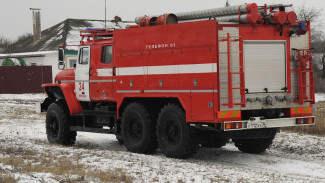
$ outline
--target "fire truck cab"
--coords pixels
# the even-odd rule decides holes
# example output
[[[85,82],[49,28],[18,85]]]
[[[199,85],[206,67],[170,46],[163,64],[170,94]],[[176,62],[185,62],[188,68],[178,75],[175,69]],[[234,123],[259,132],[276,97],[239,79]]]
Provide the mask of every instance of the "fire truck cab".
[[[313,114],[314,94],[314,84],[310,46],[310,22],[296,22],[296,18],[292,21],[292,12],[285,12],[284,5],[258,7],[255,3],[243,6],[230,8],[242,11],[239,15],[223,16],[216,14],[212,20],[195,20],[187,22],[177,23],[177,19],[184,20],[193,13],[174,15],[167,14],[159,17],[141,17],[136,19],[140,25],[119,30],[113,29],[95,29],[80,31],[81,43],[78,48],[78,62],[75,68],[62,70],[56,77],[55,83],[42,85],[48,97],[42,105],[42,111],[47,111],[46,129],[49,142],[71,145],[75,142],[77,131],[114,134],[120,143],[124,143],[129,151],[140,153],[153,153],[159,147],[166,156],[177,158],[189,158],[201,147],[223,147],[231,138],[240,151],[251,153],[262,153],[269,147],[280,127],[311,125],[315,123]],[[59,58],[65,53],[60,49]]]

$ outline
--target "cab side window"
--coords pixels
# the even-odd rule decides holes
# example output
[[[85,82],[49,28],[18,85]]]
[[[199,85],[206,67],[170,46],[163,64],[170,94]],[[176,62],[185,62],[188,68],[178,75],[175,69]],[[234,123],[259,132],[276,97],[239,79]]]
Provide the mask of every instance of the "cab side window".
[[[112,63],[112,46],[104,46],[102,50],[102,58],[101,62],[107,64]]]
[[[89,48],[85,47],[83,49],[82,47],[79,51],[79,64],[86,65],[89,63],[89,59],[90,55],[89,52]]]

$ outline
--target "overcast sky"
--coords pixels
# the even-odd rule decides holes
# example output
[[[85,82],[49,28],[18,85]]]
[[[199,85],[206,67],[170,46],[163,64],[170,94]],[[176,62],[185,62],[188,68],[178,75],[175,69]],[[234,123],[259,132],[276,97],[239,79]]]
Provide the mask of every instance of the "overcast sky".
[[[30,8],[41,8],[41,26],[42,30],[46,29],[67,19],[67,18],[84,19],[91,19],[104,20],[105,10],[104,12],[105,0],[0,0],[0,35],[10,39],[15,40],[20,35],[27,33],[32,33],[32,13]],[[188,11],[193,10],[197,10],[221,7],[225,5],[226,0],[107,0],[107,15],[108,19],[112,19],[116,15],[120,16],[123,20],[129,20],[133,21],[136,16],[168,13]],[[259,5],[277,3],[294,4],[295,7],[298,7],[305,3],[307,7],[325,8],[325,0],[242,0],[229,0],[230,4],[233,5],[255,2]]]

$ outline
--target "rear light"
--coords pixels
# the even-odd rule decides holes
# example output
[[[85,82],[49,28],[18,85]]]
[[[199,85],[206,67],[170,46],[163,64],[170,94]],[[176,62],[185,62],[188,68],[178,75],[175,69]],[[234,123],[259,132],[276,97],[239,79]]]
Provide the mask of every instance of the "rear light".
[[[234,128],[234,123],[226,123],[225,128],[228,129],[234,129],[235,127]]]
[[[296,119],[296,124],[313,124],[314,122],[314,118],[300,118]]]
[[[308,118],[308,124],[310,124],[314,123],[314,118]]]
[[[299,119],[296,120],[297,125],[298,124],[302,124],[302,122],[303,120],[299,118]]]
[[[242,122],[234,122],[232,123],[225,123],[225,129],[241,129],[243,125],[242,126]]]

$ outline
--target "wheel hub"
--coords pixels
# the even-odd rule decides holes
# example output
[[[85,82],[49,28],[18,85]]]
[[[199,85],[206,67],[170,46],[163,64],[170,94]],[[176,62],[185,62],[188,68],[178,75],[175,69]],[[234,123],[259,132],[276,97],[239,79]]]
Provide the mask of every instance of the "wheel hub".
[[[171,143],[177,143],[180,137],[179,132],[180,134],[178,126],[176,124],[172,124],[175,122],[171,122],[169,126],[168,128],[167,126],[167,134],[166,132],[167,140]]]
[[[142,136],[143,131],[141,123],[139,120],[135,119],[135,121],[134,119],[130,125],[130,134],[132,138],[136,140],[140,140]]]
[[[53,137],[57,137],[58,135],[59,127],[58,120],[55,118],[53,118],[50,124],[50,130]]]

